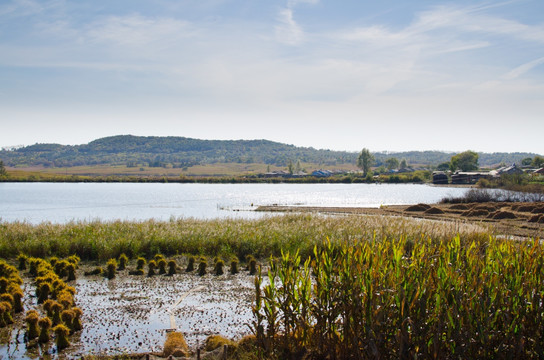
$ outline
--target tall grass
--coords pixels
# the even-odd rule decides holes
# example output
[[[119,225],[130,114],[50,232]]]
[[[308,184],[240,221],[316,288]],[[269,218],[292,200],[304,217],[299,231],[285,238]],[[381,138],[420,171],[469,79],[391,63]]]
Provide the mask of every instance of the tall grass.
[[[130,258],[141,256],[150,259],[154,254],[161,253],[169,256],[187,253],[214,257],[220,255],[229,258],[232,254],[243,260],[248,254],[260,258],[266,258],[271,255],[280,256],[282,251],[293,253],[298,250],[301,256],[306,257],[312,254],[314,245],[326,236],[333,241],[353,241],[378,237],[394,237],[404,236],[410,239],[419,239],[423,234],[432,238],[452,237],[456,233],[472,237],[485,236],[486,229],[476,226],[459,223],[441,223],[421,220],[417,221],[400,218],[387,218],[375,216],[359,216],[331,217],[306,214],[271,217],[255,220],[232,219],[208,220],[183,219],[161,222],[151,220],[140,222],[117,221],[113,222],[73,222],[66,224],[45,223],[34,225],[23,222],[0,222],[0,254],[7,258],[14,258],[21,253],[31,256],[45,258],[51,256],[64,257],[75,254],[86,260],[100,260],[104,262],[112,258],[117,258],[124,253]]]
[[[439,241],[426,237],[414,242],[406,237],[392,238],[379,238],[351,243],[332,243],[328,241],[314,250],[313,259],[304,262],[299,254],[284,253],[279,260],[271,261],[267,285],[259,275],[255,281],[256,296],[253,327],[259,345],[267,358],[290,359],[306,358],[321,359],[390,359],[427,358],[437,359],[500,358],[540,358],[544,351],[544,247],[539,240],[517,242],[490,237],[467,240],[457,236],[450,241]]]

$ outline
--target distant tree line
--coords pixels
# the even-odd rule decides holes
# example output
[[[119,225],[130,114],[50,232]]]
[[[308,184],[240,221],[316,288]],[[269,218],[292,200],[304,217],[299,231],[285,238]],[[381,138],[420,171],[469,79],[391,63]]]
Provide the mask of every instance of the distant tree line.
[[[372,167],[390,170],[406,168],[409,164],[431,168],[450,166],[452,157],[457,154],[435,151],[379,152],[365,154],[365,159],[361,159],[360,154],[353,152],[324,150],[290,145],[264,140],[203,140],[180,137],[144,137],[124,135],[98,139],[87,144],[71,146],[56,144],[37,144],[11,150],[0,150],[0,157],[6,166],[28,166],[61,167],[107,165],[125,165],[129,167],[169,167],[180,168],[217,163],[263,163],[287,168],[291,164],[292,170],[296,172],[296,163],[307,163],[318,164],[324,167],[332,167],[343,164],[359,165],[364,171],[368,164]],[[477,153],[480,166],[495,166],[499,164],[520,163],[536,157],[542,159],[538,154],[524,153]]]

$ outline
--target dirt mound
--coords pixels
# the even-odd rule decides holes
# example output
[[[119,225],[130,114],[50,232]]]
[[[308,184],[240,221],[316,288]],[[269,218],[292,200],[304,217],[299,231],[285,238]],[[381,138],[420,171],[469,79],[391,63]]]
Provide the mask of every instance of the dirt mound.
[[[478,210],[485,210],[489,212],[492,212],[497,210],[497,207],[494,205],[490,204],[486,204],[484,205],[478,205],[473,207],[473,210],[477,211]]]
[[[489,216],[489,211],[484,209],[480,209],[478,210],[469,210],[462,213],[461,216],[468,217]]]
[[[544,205],[540,205],[540,206],[534,208],[531,212],[531,213],[538,214],[544,214]]]
[[[507,211],[496,211],[496,212],[489,214],[488,218],[497,219],[495,220],[506,219],[516,219],[517,217],[514,213]]]
[[[449,208],[453,210],[467,210],[471,208],[468,205],[464,204],[456,204],[449,207]]]
[[[427,210],[431,208],[429,205],[420,203],[421,204],[413,205],[408,207],[403,211],[416,212],[422,212]]]
[[[531,205],[524,204],[526,205],[521,205],[517,206],[517,209],[514,209],[514,207],[512,207],[513,209],[519,212],[531,212],[538,207],[533,204],[529,204]]]
[[[443,214],[446,213],[442,210],[438,208],[434,207],[431,207],[423,212],[426,214]]]

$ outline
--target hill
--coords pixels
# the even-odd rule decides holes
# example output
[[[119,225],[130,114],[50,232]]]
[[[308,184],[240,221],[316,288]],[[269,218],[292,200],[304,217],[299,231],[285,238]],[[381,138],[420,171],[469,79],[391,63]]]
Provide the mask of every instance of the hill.
[[[82,145],[39,144],[8,150],[0,150],[0,157],[7,166],[14,167],[32,166],[61,167],[108,165],[135,167],[139,166],[184,168],[199,165],[226,163],[257,163],[285,167],[290,161],[317,164],[324,167],[331,167],[343,164],[355,164],[358,154],[354,152],[335,151],[294,146],[267,140],[204,140],[181,137],[146,137],[127,135],[120,135],[98,139]],[[374,153],[378,167],[389,157],[395,157],[400,160],[404,159],[410,164],[420,166],[435,166],[440,163],[449,161],[453,154],[439,151],[392,152]],[[502,163],[520,162],[523,158],[535,156],[537,154],[523,153],[480,153],[480,166],[493,166]]]

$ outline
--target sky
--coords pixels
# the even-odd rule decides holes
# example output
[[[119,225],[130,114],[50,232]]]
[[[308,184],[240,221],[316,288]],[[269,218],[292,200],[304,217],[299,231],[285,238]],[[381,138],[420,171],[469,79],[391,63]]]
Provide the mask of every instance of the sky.
[[[300,146],[351,151],[397,151],[422,150],[544,153],[544,0],[481,1],[325,0],[0,0],[0,146],[29,145],[36,143],[82,144],[101,137],[124,134],[148,136],[180,136],[204,139],[267,139]]]

